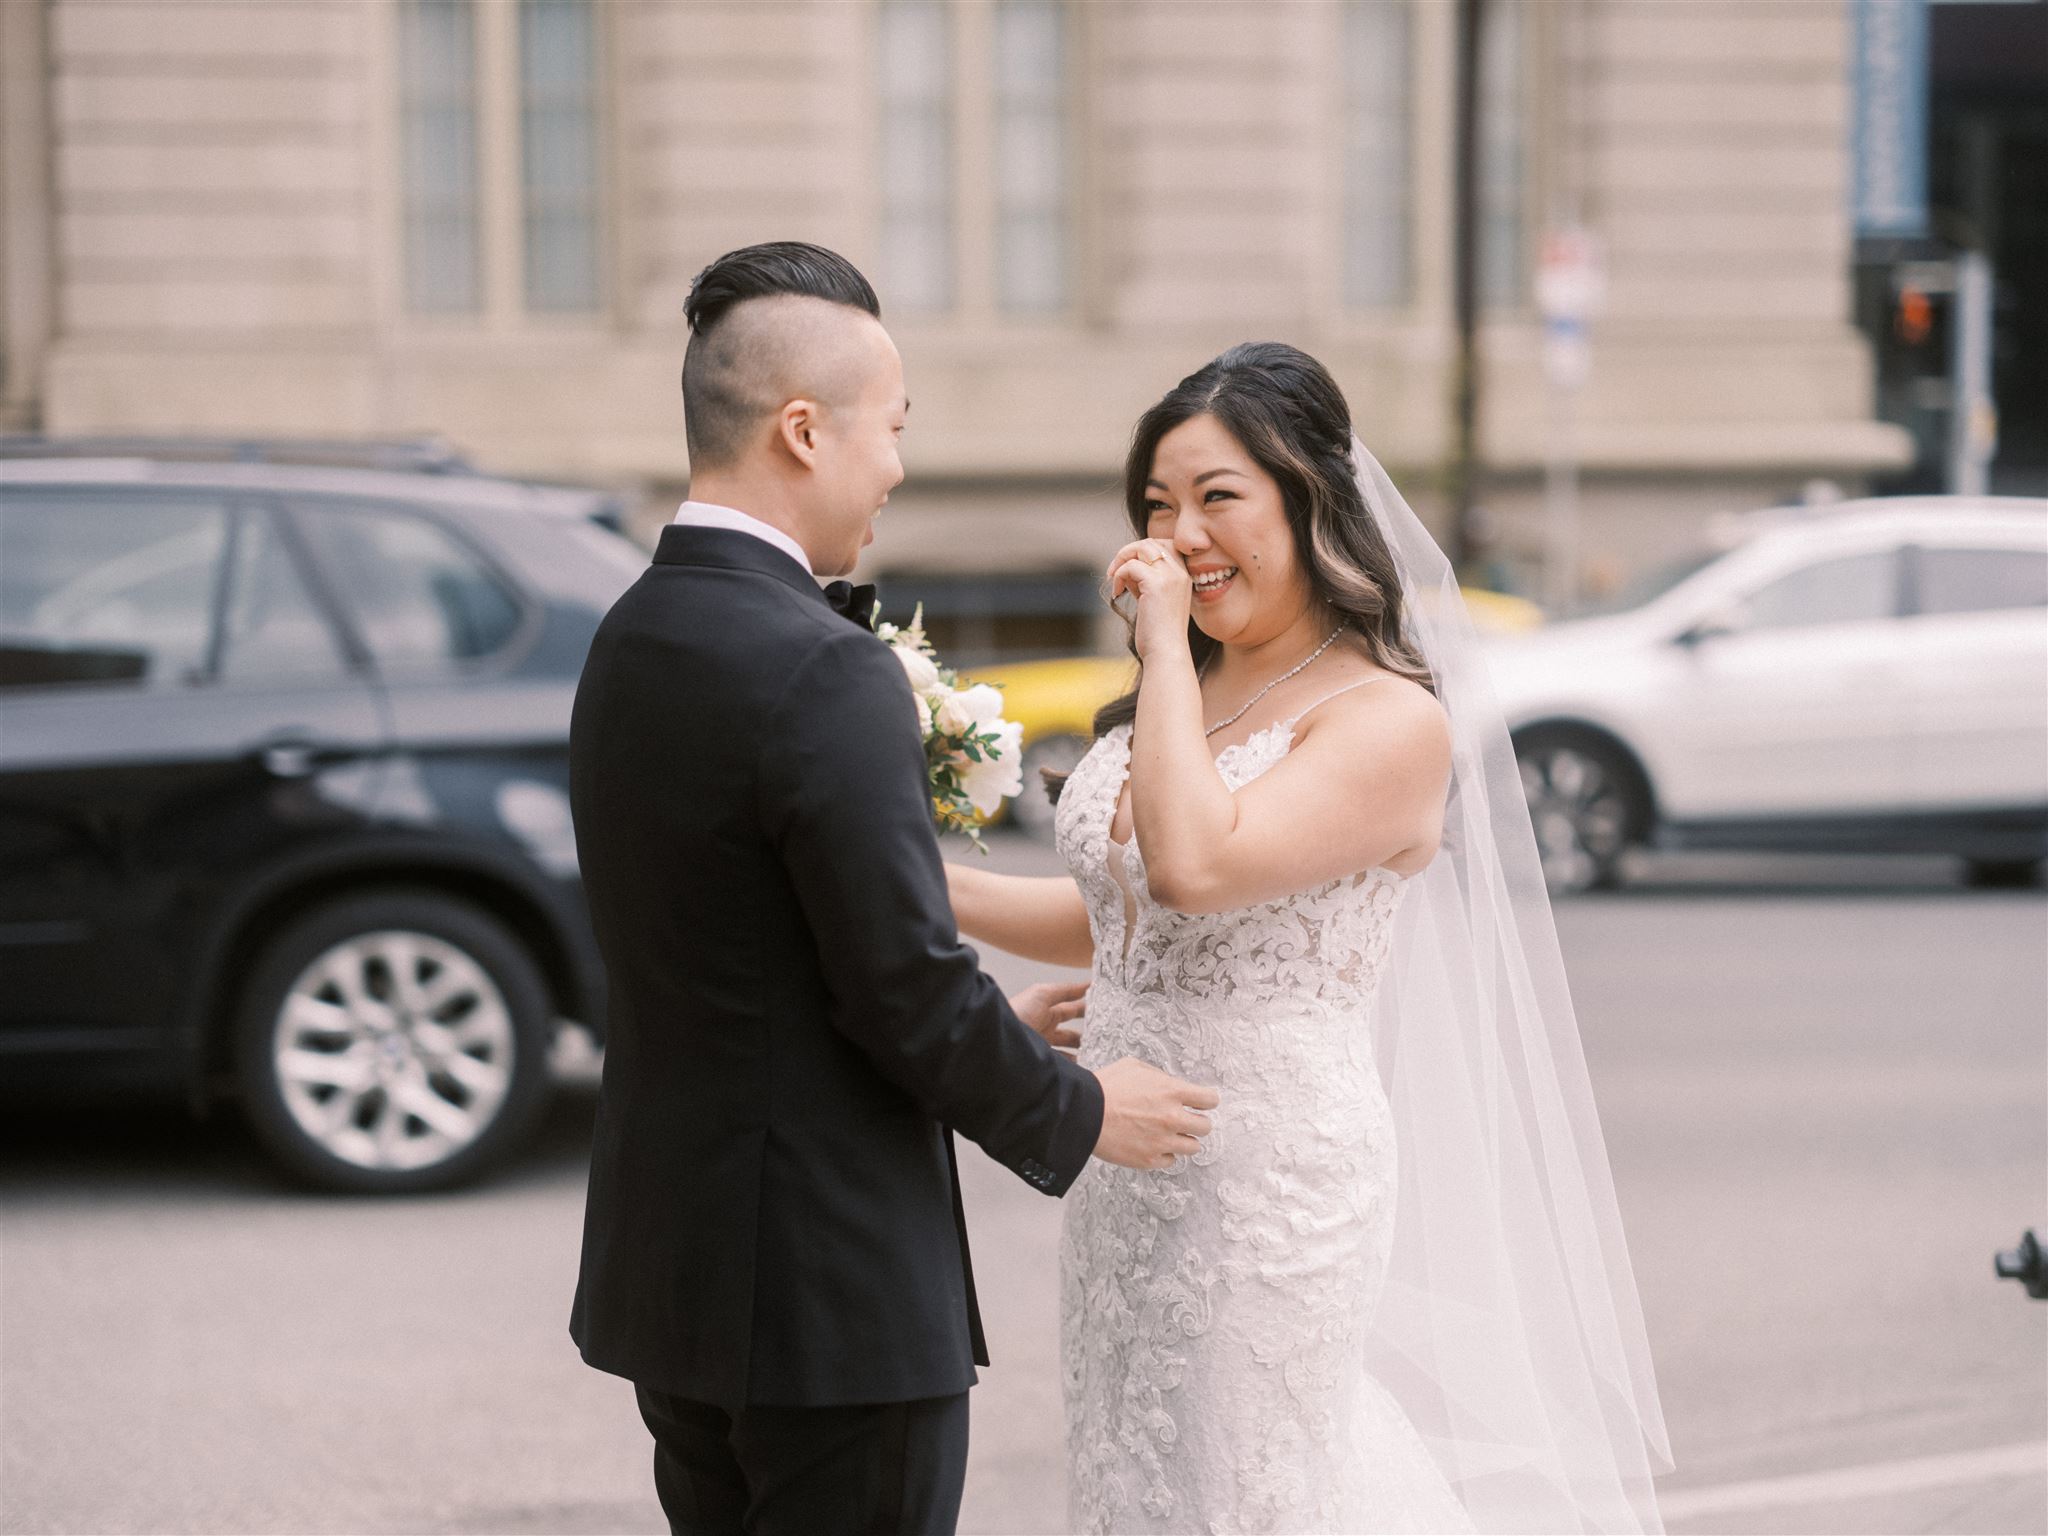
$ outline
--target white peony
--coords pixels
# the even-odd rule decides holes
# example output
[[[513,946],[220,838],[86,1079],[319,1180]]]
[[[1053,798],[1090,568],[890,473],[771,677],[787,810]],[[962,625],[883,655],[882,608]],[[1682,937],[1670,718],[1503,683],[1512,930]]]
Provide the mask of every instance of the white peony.
[[[891,649],[904,670],[914,693],[921,695],[927,694],[940,685],[940,681],[936,665],[930,658],[908,645],[892,645]]]
[[[995,812],[1004,798],[1017,795],[1022,790],[1021,724],[1000,720],[999,715],[995,721],[981,721],[976,723],[994,728],[998,740],[993,748],[984,748],[981,762],[965,761],[959,770],[963,789],[979,815],[987,816]],[[1000,694],[993,688],[980,685],[964,693],[986,692],[995,695],[1000,708]]]
[[[977,684],[968,688],[944,693],[936,702],[935,719],[940,730],[948,734],[965,734],[971,727],[992,725],[1002,719],[1003,698],[1000,691],[988,684]]]

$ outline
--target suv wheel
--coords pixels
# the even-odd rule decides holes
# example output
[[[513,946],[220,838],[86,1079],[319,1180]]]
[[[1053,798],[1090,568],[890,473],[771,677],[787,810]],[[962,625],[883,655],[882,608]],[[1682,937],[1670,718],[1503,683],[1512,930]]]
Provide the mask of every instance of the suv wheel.
[[[1553,894],[1572,894],[1595,888],[1611,888],[1620,884],[1620,859],[1646,814],[1634,774],[1615,752],[1581,735],[1538,731],[1514,743],[1546,884]]]
[[[279,934],[259,958],[244,994],[235,1038],[235,1065],[243,1108],[257,1134],[296,1177],[321,1187],[361,1192],[396,1192],[445,1187],[478,1174],[511,1150],[534,1124],[548,1093],[549,996],[534,961],[502,926],[479,910],[435,893],[396,890],[361,894],[315,909]]]

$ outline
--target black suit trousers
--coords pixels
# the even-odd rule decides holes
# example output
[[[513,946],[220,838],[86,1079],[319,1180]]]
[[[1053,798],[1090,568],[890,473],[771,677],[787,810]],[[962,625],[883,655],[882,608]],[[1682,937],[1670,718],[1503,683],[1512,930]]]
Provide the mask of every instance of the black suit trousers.
[[[655,1441],[656,1490],[674,1536],[950,1536],[956,1525],[967,1466],[968,1393],[895,1403],[837,1406],[754,1406],[733,1411],[636,1384],[637,1403]]]

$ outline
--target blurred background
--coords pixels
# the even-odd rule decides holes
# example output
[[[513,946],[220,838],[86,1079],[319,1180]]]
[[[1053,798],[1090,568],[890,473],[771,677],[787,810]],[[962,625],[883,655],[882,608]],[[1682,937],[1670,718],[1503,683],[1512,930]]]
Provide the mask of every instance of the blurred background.
[[[1235,341],[1284,339],[1332,367],[1363,437],[1457,561],[1511,724],[1559,918],[1678,1455],[1667,1511],[1678,1531],[2048,1530],[2048,1311],[2022,1289],[2021,1231],[2048,1213],[2048,0],[0,0],[0,1530],[656,1530],[646,1444],[625,1385],[580,1367],[566,1334],[604,1008],[565,805],[567,708],[591,633],[689,487],[678,385],[689,280],[721,251],[766,238],[825,242],[874,277],[917,410],[866,571],[893,620],[921,607],[943,660],[1006,687],[1033,768],[1070,766],[1130,670],[1099,572],[1126,535],[1117,477],[1130,424],[1168,386]],[[1051,1278],[1058,1208],[969,1158],[970,1208],[998,1362],[980,1389],[965,1530],[1057,1531],[1062,1473]],[[1031,785],[988,836],[998,868],[1053,873],[1048,805]],[[1011,987],[1048,973],[990,954]]]
[[[1347,390],[1361,435],[1452,541],[1451,505],[1483,507],[1499,581],[1543,597],[1545,471],[1562,451],[1578,468],[1577,580],[1605,589],[1642,563],[1690,546],[1703,516],[1796,498],[1817,480],[1840,490],[2048,490],[2048,48],[2040,4],[1854,0],[1284,0],[1280,3],[652,3],[516,0],[219,3],[8,0],[0,365],[8,421],[45,432],[447,437],[492,471],[599,482],[628,494],[645,533],[688,484],[676,386],[688,281],[719,252],[762,238],[809,237],[845,251],[874,276],[918,401],[906,482],[873,557],[893,596],[917,592],[969,661],[1091,644],[1101,619],[1092,577],[1117,535],[1103,498],[1134,416],[1193,366],[1239,339],[1284,336],[1326,360]]]

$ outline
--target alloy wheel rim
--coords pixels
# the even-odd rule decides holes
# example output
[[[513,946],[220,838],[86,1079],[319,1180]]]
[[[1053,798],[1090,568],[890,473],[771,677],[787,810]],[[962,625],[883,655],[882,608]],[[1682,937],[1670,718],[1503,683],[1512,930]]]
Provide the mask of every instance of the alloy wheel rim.
[[[433,935],[407,930],[383,930],[351,937],[324,951],[303,970],[287,994],[273,1030],[272,1064],[285,1105],[299,1129],[333,1157],[359,1168],[397,1172],[440,1164],[474,1142],[495,1118],[511,1086],[515,1041],[511,1012],[501,989],[469,953]]]
[[[1623,850],[1628,822],[1628,803],[1620,785],[1606,767],[1594,757],[1570,747],[1556,747],[1522,760],[1520,768],[1545,880],[1554,891],[1580,891],[1592,885]]]

